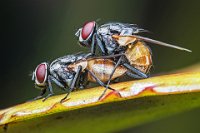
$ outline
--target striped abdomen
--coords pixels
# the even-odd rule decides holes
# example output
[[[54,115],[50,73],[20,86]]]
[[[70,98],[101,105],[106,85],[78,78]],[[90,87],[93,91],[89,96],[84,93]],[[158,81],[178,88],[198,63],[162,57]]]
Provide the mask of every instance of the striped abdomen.
[[[88,60],[88,64],[87,68],[95,74],[95,76],[99,78],[102,82],[104,82],[108,81],[109,78],[114,68],[115,64],[112,60],[108,59],[94,59],[89,61]],[[122,66],[118,66],[116,70],[111,79],[113,80],[114,79],[123,75],[128,70]],[[88,80],[93,82],[97,82],[96,81],[88,72]]]

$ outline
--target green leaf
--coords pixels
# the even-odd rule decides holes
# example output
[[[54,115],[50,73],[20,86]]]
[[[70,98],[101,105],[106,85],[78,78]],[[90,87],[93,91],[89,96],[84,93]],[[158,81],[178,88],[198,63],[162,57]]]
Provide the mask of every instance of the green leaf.
[[[97,101],[94,103],[88,103],[80,102],[80,99],[84,100],[91,99],[91,97],[98,97],[103,89],[99,87],[75,92],[71,94],[69,99],[62,104],[58,103],[59,101],[64,95],[55,96],[44,102],[40,100],[19,105],[0,111],[0,120],[3,130],[7,129],[8,132],[48,132],[98,132],[111,132],[123,130],[127,128],[134,127],[148,122],[153,121],[179,113],[187,111],[195,108],[200,107],[200,93],[195,91],[200,91],[200,73],[196,72],[196,73],[173,74],[173,75],[160,76],[142,80],[119,83],[112,86],[118,90],[122,94],[126,92],[133,92],[133,89],[141,89],[135,86],[142,86],[145,88],[136,95],[132,93],[132,95],[119,97],[114,93],[108,92],[102,101]],[[72,107],[62,106],[70,102],[70,100],[74,101]],[[177,90],[172,93],[171,90]],[[167,89],[169,91],[164,93]],[[149,87],[150,82],[151,86]],[[116,95],[109,95],[114,94]],[[167,95],[172,94],[174,95]]]

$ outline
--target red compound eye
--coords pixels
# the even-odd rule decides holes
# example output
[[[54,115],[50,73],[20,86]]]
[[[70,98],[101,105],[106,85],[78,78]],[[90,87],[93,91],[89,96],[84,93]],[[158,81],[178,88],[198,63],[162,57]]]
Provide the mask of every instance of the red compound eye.
[[[46,64],[43,63],[39,65],[38,66],[36,69],[36,78],[39,83],[43,83],[45,80],[46,75],[47,73],[46,68],[47,68]]]
[[[90,33],[91,35],[95,27],[95,21],[91,21],[93,22],[88,22],[83,26],[81,34],[82,38],[85,40],[89,37]]]

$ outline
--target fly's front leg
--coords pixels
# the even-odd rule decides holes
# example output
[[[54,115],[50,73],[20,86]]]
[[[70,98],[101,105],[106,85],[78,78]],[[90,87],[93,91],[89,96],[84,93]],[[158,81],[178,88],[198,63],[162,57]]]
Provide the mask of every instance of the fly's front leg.
[[[53,77],[49,76],[48,77],[48,87],[49,93],[43,100],[43,102],[53,95],[54,95],[54,94],[51,82],[52,82],[52,79],[51,78]]]
[[[60,102],[62,103],[68,96],[73,89],[74,89],[79,76],[80,76],[82,70],[82,66],[78,66],[77,72],[76,73],[73,79],[68,92],[66,96],[62,99],[61,100]]]
[[[96,40],[96,33],[94,33],[92,38],[91,49],[91,55],[94,56],[95,55],[96,47],[95,42],[96,42],[95,38]]]
[[[91,50],[90,48],[91,52],[89,54],[85,55],[85,58],[87,58],[95,55],[96,47],[95,43],[96,41],[96,33],[94,33],[92,37]]]
[[[100,49],[101,49],[102,55],[106,55],[107,53],[105,46],[105,43],[104,45],[97,34],[96,35],[96,42]]]
[[[35,98],[33,99],[36,100],[41,99],[44,95],[46,93],[46,89],[42,89],[41,94]]]
[[[34,101],[42,98],[43,98],[43,97],[46,92],[46,88],[42,88],[37,86],[35,87],[41,89],[41,91],[40,95],[39,95],[33,99],[26,102]]]

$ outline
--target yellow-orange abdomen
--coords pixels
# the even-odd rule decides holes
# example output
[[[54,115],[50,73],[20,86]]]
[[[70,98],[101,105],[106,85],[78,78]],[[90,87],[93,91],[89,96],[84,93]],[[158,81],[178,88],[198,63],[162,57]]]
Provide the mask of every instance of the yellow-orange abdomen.
[[[98,78],[103,82],[104,82],[108,81],[111,74],[114,68],[115,64],[112,60],[108,59],[93,59],[88,62],[88,66],[87,68],[94,73],[97,78]],[[126,68],[125,68],[122,66],[118,66],[113,75],[111,79],[114,79],[121,76],[126,73]],[[88,72],[88,80],[93,82],[97,82],[96,81]]]
[[[152,65],[152,60],[151,53],[150,49],[146,46],[144,42],[139,41],[135,44],[129,44],[127,49],[125,53],[126,56],[129,61],[130,64],[141,71],[145,73],[148,73]]]

